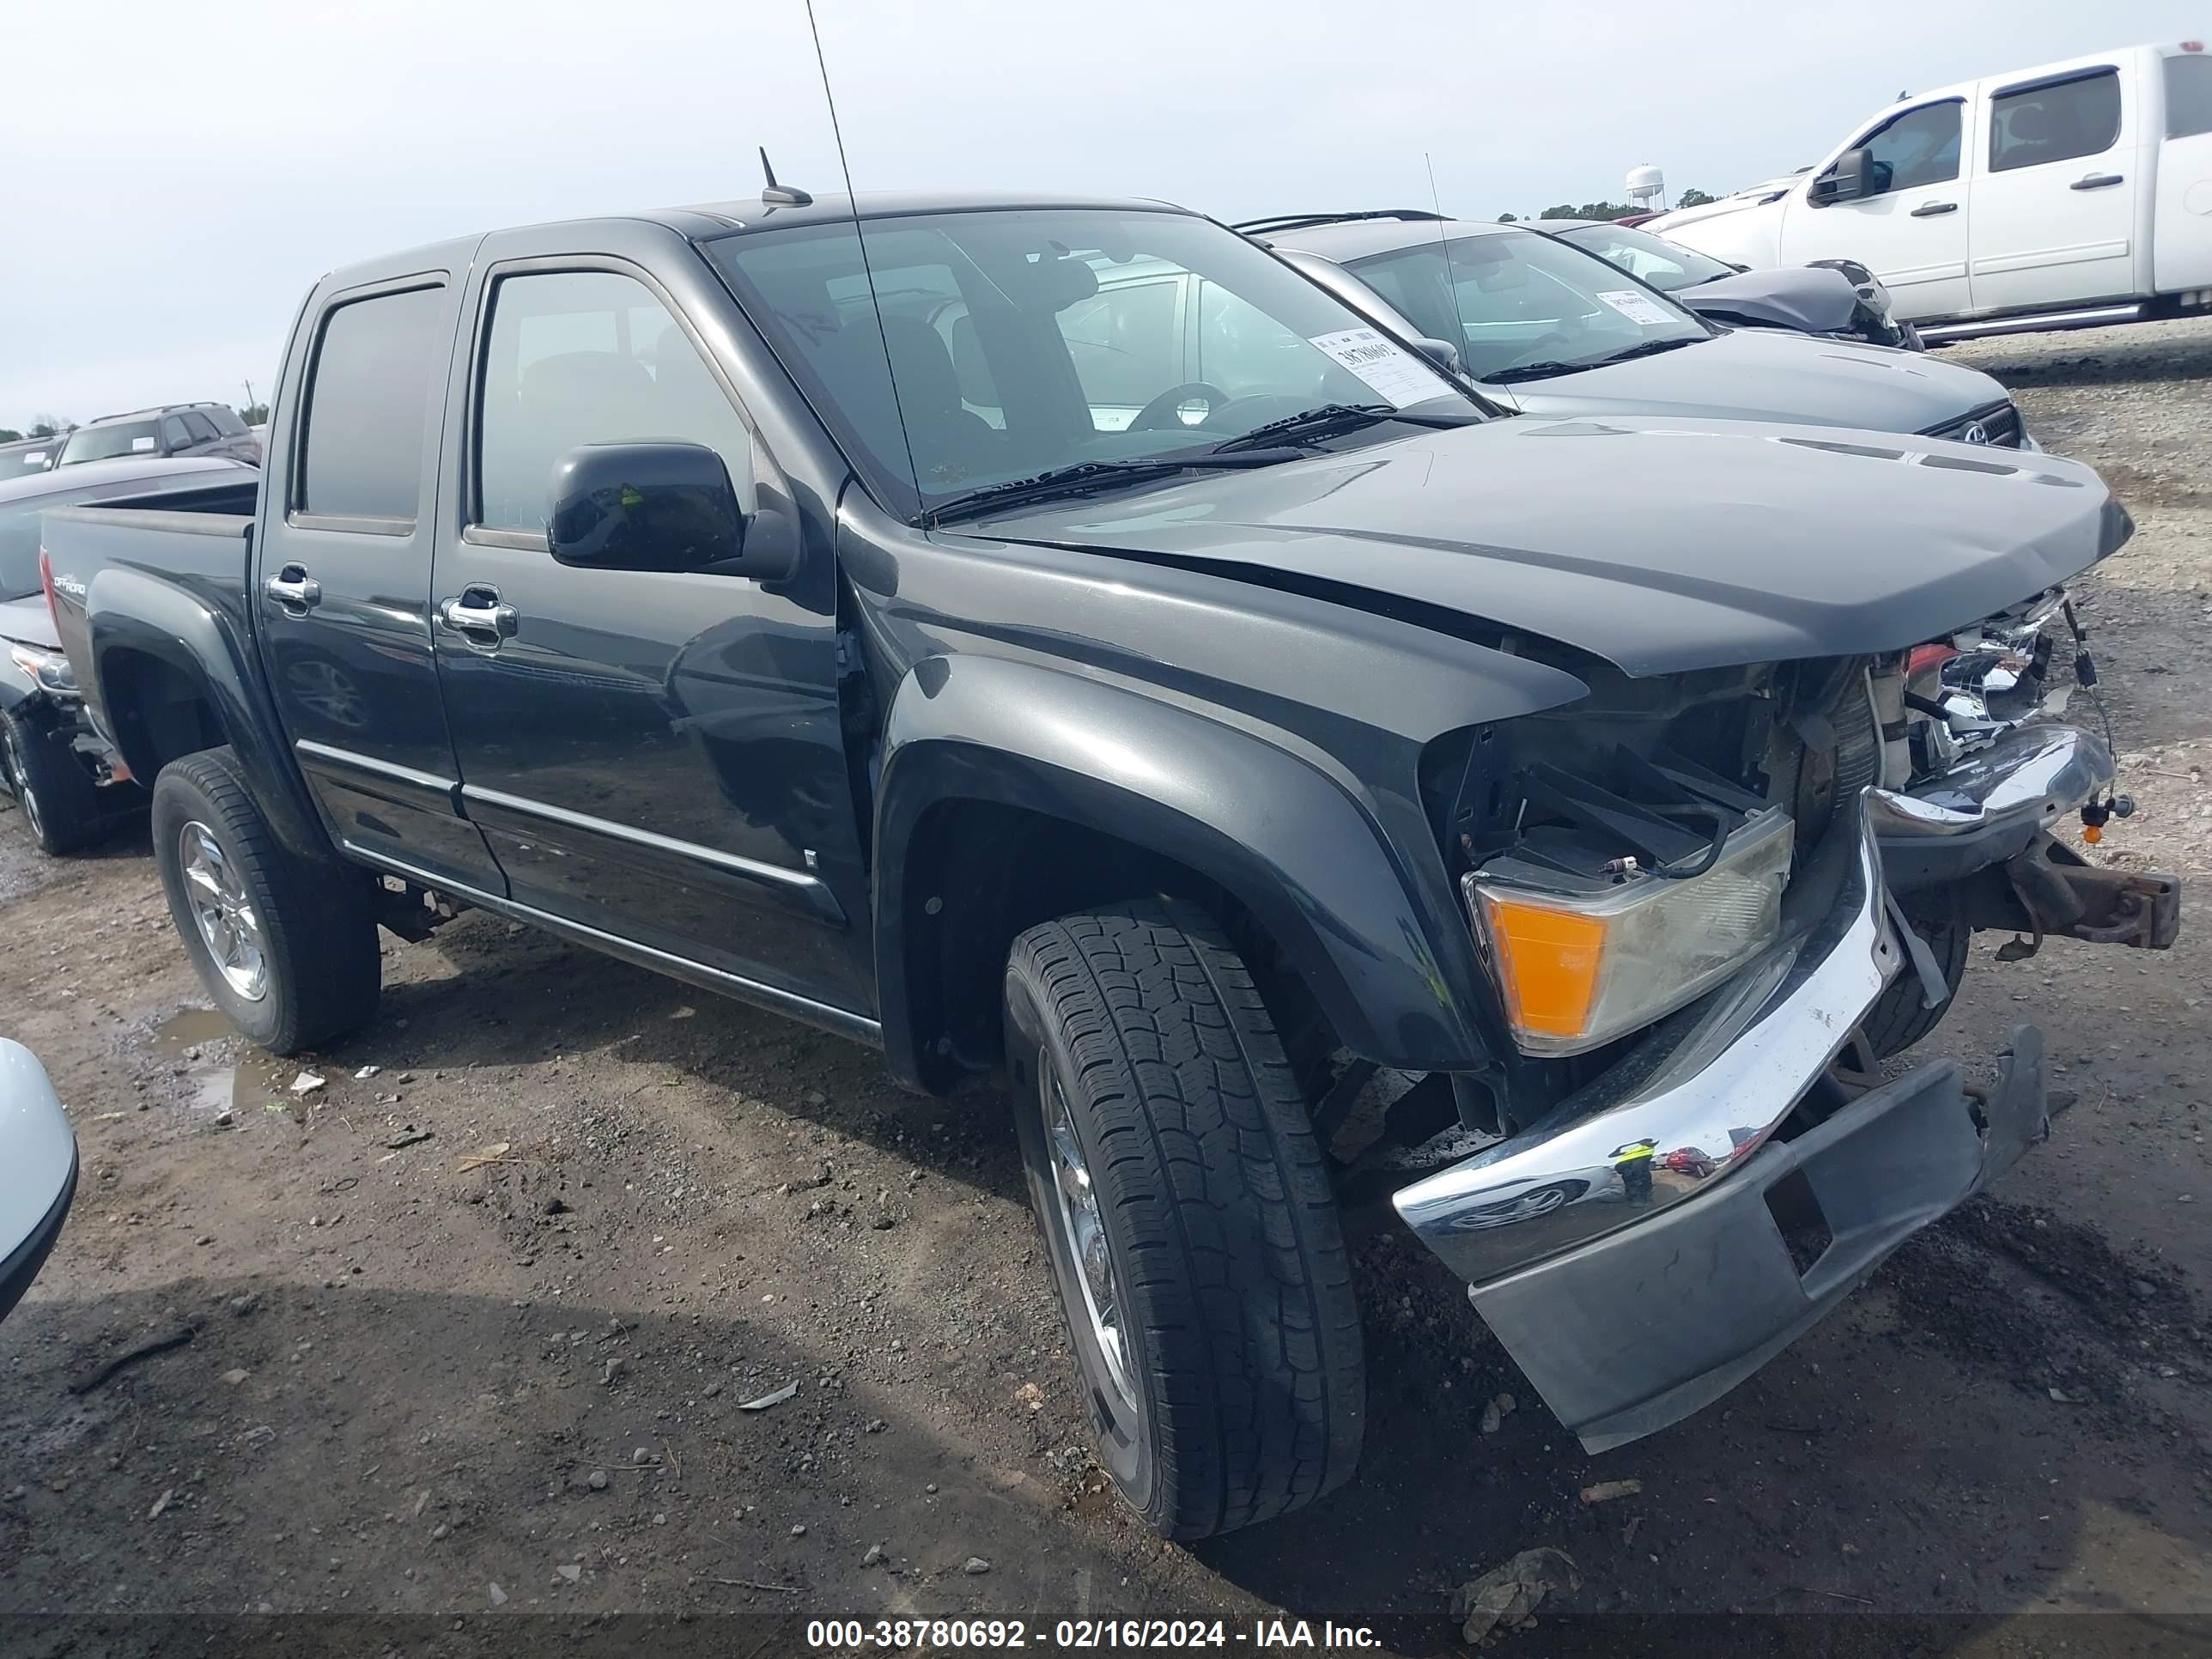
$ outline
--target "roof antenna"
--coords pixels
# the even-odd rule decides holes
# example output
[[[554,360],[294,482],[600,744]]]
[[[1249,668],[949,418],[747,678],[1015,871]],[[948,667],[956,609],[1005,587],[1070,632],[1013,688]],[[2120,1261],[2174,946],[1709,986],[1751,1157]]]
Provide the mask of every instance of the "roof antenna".
[[[881,306],[868,258],[862,224],[836,107],[812,0],[805,0],[805,9],[836,143],[871,308],[884,356],[886,374],[918,508],[926,505],[899,393]]]
[[[1438,228],[1439,251],[1443,262],[1442,276],[1444,286],[1452,301],[1455,320],[1461,337],[1454,344],[1455,354],[1463,358],[1468,348],[1468,337],[1455,283],[1453,279],[1450,252],[1435,178],[1431,155],[1425,150],[1424,154]]]
[[[813,200],[812,195],[803,190],[781,185],[777,181],[763,145],[758,150],[766,183],[760,198],[767,205],[801,207],[811,205]]]

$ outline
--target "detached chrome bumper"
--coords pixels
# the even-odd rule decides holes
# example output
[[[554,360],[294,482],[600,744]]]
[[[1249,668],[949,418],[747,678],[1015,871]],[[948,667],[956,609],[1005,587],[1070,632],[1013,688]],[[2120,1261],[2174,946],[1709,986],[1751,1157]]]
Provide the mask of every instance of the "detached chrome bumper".
[[[1908,793],[1875,788],[1868,792],[1868,815],[1880,844],[1886,878],[1893,890],[1901,892],[1959,881],[1975,871],[2003,864],[2059,819],[2114,784],[2114,759],[2100,738],[2070,726],[2018,728],[1956,765],[1947,774]]]
[[[1832,1060],[1903,962],[1884,912],[1878,855],[1871,833],[1863,830],[1837,902],[1821,925],[1759,956],[1729,983],[1656,1030],[1637,1051],[1532,1127],[1394,1194],[1393,1204],[1406,1224],[1460,1276],[1476,1284],[1583,1243],[1692,1197],[1756,1152]],[[1654,1152],[1646,1171],[1624,1170],[1623,1154],[1649,1141]],[[1650,1175],[1650,1193],[1626,1202],[1624,1177]]]
[[[1532,1127],[1395,1193],[1399,1215],[1469,1286],[1474,1304],[1559,1419],[1592,1452],[1627,1442],[1680,1419],[1735,1385],[1822,1316],[1905,1238],[1956,1206],[2046,1133],[2040,1036],[2020,1031],[1996,1091],[1971,1096],[1954,1066],[1934,1064],[1863,1094],[1785,1146],[1769,1139],[1831,1064],[1904,960],[1890,926],[1873,822],[1863,814],[1857,842],[1836,846],[1845,864],[1826,917],[1754,960],[1732,981],[1660,1025],[1605,1075]]]

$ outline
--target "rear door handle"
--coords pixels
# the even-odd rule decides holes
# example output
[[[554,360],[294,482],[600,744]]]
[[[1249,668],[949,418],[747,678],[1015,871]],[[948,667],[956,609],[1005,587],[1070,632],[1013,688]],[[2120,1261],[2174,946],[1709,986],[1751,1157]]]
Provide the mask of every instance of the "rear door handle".
[[[479,642],[495,644],[518,633],[520,616],[515,607],[501,600],[496,588],[472,585],[464,590],[461,595],[444,600],[439,607],[439,617],[451,629]]]
[[[2124,182],[2124,175],[2114,173],[2095,173],[2086,176],[2072,184],[2069,188],[2075,191],[2087,191],[2118,185]]]
[[[287,563],[264,583],[264,591],[268,597],[295,615],[301,615],[319,604],[322,594],[319,582],[308,576],[303,566],[297,563]]]
[[[1925,203],[1911,210],[1911,217],[1931,217],[1951,213],[1957,210],[1957,203],[1946,201]]]

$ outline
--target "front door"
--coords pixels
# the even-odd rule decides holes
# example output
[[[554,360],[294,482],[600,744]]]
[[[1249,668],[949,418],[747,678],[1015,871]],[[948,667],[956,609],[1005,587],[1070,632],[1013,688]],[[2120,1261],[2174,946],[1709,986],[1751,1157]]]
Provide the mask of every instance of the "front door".
[[[1962,315],[1971,305],[1968,274],[1970,204],[1963,173],[1965,108],[1955,98],[1919,106],[1886,118],[1856,143],[1869,152],[1869,191],[1860,198],[1820,204],[1814,193],[1820,175],[1801,183],[1786,209],[1783,252],[1785,264],[1838,257],[1868,265],[1891,291],[1898,315],[1912,320]]]
[[[2106,64],[2023,85],[1993,89],[1987,100],[1989,131],[1972,190],[1972,293],[1977,311],[2080,305],[2127,297],[2136,292],[2136,205],[2147,185],[2137,98],[2117,68]]]
[[[289,450],[270,455],[263,489],[270,498],[254,562],[258,622],[274,696],[296,757],[335,839],[354,852],[428,878],[498,892],[501,878],[481,835],[461,817],[454,758],[439,696],[428,615],[440,420],[459,303],[458,286],[445,270],[412,271],[384,284],[318,296],[300,326],[313,342],[306,366],[290,366],[279,398],[303,410]]]
[[[477,320],[476,378],[459,514],[442,530],[435,563],[436,653],[470,817],[488,835],[516,902],[599,933],[795,997],[849,1011],[867,1006],[851,934],[866,919],[865,894],[837,893],[827,874],[860,867],[839,712],[834,570],[819,558],[775,592],[732,574],[562,567],[546,550],[550,473],[557,457],[583,443],[674,439],[709,446],[723,457],[753,533],[796,533],[790,510],[755,517],[770,460],[668,291],[622,260],[538,258],[490,264],[470,303]]]

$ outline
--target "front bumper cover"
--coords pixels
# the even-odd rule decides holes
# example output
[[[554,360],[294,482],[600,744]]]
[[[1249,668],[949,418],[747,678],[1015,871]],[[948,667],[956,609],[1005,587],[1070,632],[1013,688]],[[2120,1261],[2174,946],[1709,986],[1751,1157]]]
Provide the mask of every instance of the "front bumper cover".
[[[1900,1242],[1969,1196],[2047,1132],[2041,1037],[2030,1028],[2016,1034],[1997,1088],[1983,1100],[1948,1063],[1931,1065],[1856,1097],[1791,1142],[1769,1142],[1829,1067],[1904,961],[1892,927],[1872,819],[1863,813],[1855,842],[1831,842],[1841,869],[1824,918],[1752,961],[1735,979],[1661,1025],[1606,1073],[1534,1126],[1397,1191],[1392,1202],[1415,1234],[1469,1285],[1474,1304],[1562,1422],[1594,1452],[1639,1437],[1697,1410],[1743,1379],[1827,1311]],[[1776,1212],[1783,1200],[1814,1209],[1811,1221],[1828,1239],[1801,1268]]]
[[[1796,1139],[1773,1147],[1709,1194],[1571,1252],[1470,1290],[1474,1304],[1559,1419],[1594,1453],[1638,1438],[1699,1409],[1739,1383],[1832,1309],[1905,1240],[1990,1182],[2049,1132],[2041,1036],[2030,1026],[2016,1031],[1996,1087],[1978,1098],[1949,1061],[1933,1063],[1864,1094]],[[1817,1214],[1802,1214],[1808,1189]],[[1819,1253],[1801,1267],[1809,1242]]]

